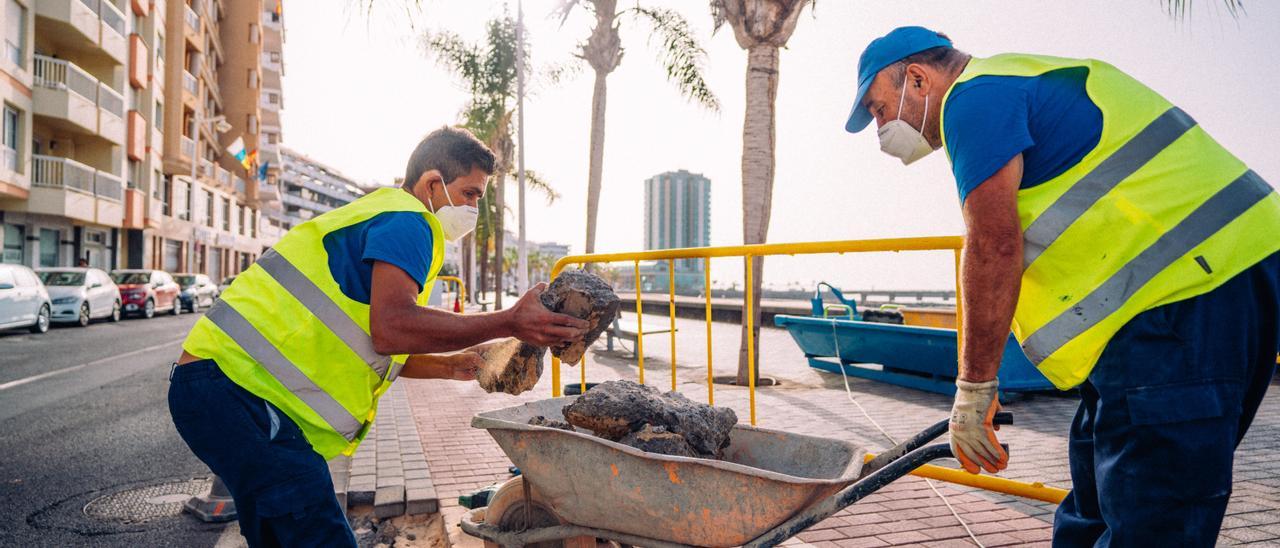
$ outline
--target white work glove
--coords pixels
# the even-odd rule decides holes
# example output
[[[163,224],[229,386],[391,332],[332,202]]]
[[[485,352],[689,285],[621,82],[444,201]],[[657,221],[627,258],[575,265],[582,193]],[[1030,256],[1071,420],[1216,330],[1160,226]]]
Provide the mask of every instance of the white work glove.
[[[957,388],[949,426],[952,451],[966,471],[976,475],[983,468],[991,474],[1007,468],[1008,455],[998,442],[995,432],[999,427],[993,425],[993,417],[1000,409],[997,397],[998,380],[976,383],[956,379]]]

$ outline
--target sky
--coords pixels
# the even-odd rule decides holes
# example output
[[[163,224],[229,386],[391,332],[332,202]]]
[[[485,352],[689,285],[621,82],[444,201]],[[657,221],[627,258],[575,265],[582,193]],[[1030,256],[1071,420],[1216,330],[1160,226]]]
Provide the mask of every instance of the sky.
[[[961,234],[963,228],[954,181],[944,154],[938,152],[908,167],[880,152],[874,130],[851,135],[842,130],[856,89],[856,58],[869,41],[901,25],[923,25],[948,34],[959,48],[977,56],[1016,52],[1102,59],[1133,75],[1191,114],[1206,130],[1274,186],[1279,182],[1280,74],[1274,69],[1280,42],[1280,2],[1247,2],[1248,12],[1236,21],[1214,0],[1197,0],[1184,20],[1170,18],[1159,0],[970,1],[920,0],[912,2],[824,0],[806,10],[781,58],[777,108],[776,175],[769,243]],[[450,31],[474,42],[481,38],[486,21],[516,4],[481,0],[423,0],[421,10],[404,10],[402,0],[380,0],[369,14],[359,9],[356,0],[296,0],[285,3],[284,143],[365,183],[387,183],[403,173],[408,154],[422,136],[441,125],[457,123],[468,95],[457,80],[424,53],[420,41],[427,32]],[[623,62],[608,80],[608,108],[597,252],[617,252],[643,249],[643,180],[679,168],[703,174],[712,180],[711,245],[742,244],[740,176],[746,56],[727,27],[714,34],[706,1],[642,0],[642,5],[668,7],[683,13],[707,53],[703,75],[722,104],[720,112],[710,112],[684,99],[666,79],[643,22],[625,15],[621,19]],[[551,205],[534,192],[527,197],[528,239],[569,243],[573,252],[583,251],[592,71],[582,62],[576,76],[556,83],[535,82],[526,101],[525,162],[563,195]],[[817,279],[862,289],[929,289],[954,287],[954,270],[950,251],[769,258],[763,278],[767,286],[811,286]],[[524,5],[534,70],[572,63],[577,45],[588,35],[593,19],[579,8],[563,23],[549,15],[560,0],[527,0]],[[713,285],[741,284],[741,261],[726,259],[712,263]],[[516,185],[509,182],[507,203],[516,206]]]

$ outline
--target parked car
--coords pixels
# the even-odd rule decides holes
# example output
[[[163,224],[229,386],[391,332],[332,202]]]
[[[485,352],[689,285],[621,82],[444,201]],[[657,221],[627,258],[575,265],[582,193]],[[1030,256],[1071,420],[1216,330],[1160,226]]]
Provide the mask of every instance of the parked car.
[[[25,266],[10,264],[0,264],[0,329],[5,329],[26,327],[33,333],[44,333],[48,331],[51,315],[51,304],[47,290],[33,271]]]
[[[95,268],[45,268],[37,271],[49,294],[52,305],[52,322],[72,322],[84,327],[93,319],[106,318],[114,322],[120,319],[122,306],[119,289],[106,272]]]
[[[196,312],[202,307],[209,307],[213,305],[220,293],[219,289],[208,276],[201,274],[191,274],[181,273],[173,276],[181,289],[179,297],[183,308],[187,311]]]
[[[169,273],[158,270],[136,269],[138,270],[112,270],[112,278],[119,287],[124,313],[129,314],[136,314],[150,319],[157,312],[169,311],[172,315],[179,315],[182,311],[179,298],[180,288]]]
[[[221,282],[218,287],[218,291],[219,295],[225,292],[229,286],[233,283],[236,278],[236,275],[225,277]]]

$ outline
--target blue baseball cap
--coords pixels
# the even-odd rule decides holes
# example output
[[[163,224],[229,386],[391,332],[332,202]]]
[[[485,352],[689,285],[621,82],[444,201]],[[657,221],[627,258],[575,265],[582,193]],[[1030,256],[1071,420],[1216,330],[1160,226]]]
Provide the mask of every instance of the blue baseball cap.
[[[865,128],[872,120],[873,116],[862,104],[865,94],[879,72],[886,67],[911,55],[939,46],[952,47],[952,41],[937,32],[920,26],[898,27],[884,36],[873,40],[860,56],[858,67],[858,88],[853,107],[845,126],[847,132],[856,133]]]

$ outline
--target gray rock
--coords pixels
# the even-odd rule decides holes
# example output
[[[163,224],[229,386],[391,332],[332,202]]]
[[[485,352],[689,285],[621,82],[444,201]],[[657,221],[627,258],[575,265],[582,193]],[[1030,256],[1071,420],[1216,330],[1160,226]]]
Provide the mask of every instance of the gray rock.
[[[591,389],[563,409],[564,416],[570,424],[590,431],[603,438],[617,442],[648,425],[683,437],[696,455],[705,458],[719,458],[729,443],[729,432],[737,422],[736,414],[729,408],[717,408],[694,402],[675,392],[664,394],[653,388],[630,381],[618,380],[603,383]]]
[[[537,415],[528,421],[528,425],[540,426],[570,431],[574,431],[573,426],[563,421],[546,417],[541,415]]]
[[[514,338],[510,338],[484,345],[475,349],[483,359],[486,365],[477,372],[477,380],[486,393],[501,392],[513,395],[517,395],[530,389],[538,382],[543,369],[543,359],[546,349],[528,344]]]
[[[688,457],[699,457],[684,437],[679,434],[668,431],[665,427],[646,424],[640,430],[626,434],[619,442],[639,449],[646,452]]]
[[[558,276],[540,296],[541,303],[551,311],[569,315],[585,320],[590,324],[587,333],[582,340],[551,347],[552,354],[568,364],[578,363],[588,347],[605,331],[618,314],[620,301],[608,283],[599,277],[583,270],[564,270]]]

